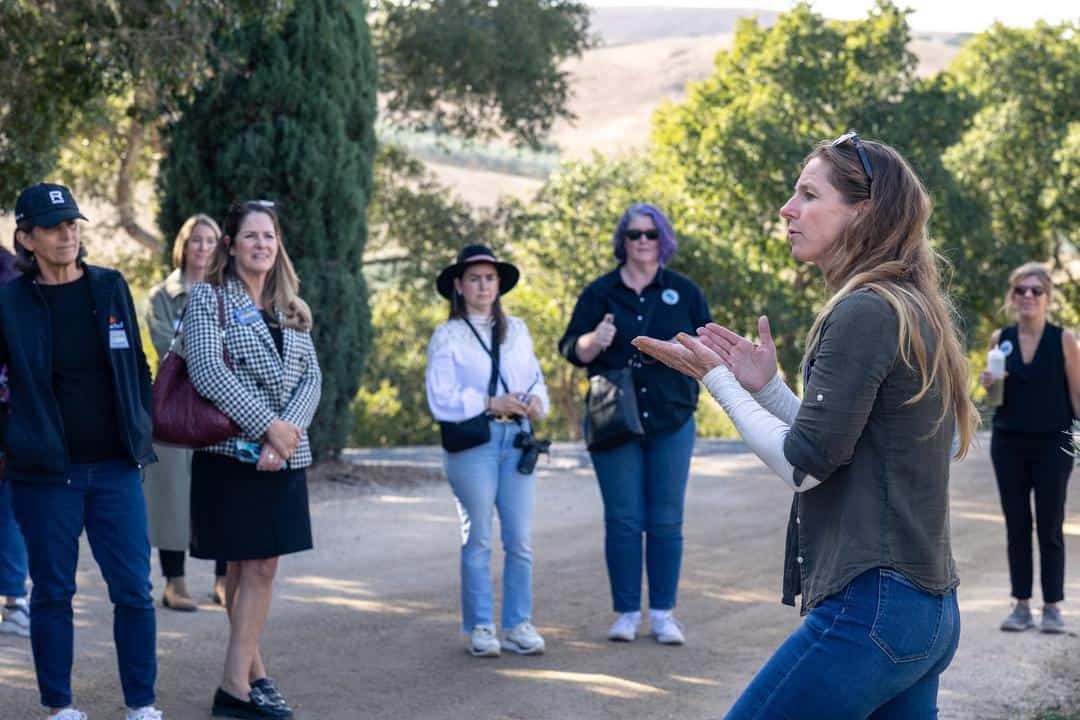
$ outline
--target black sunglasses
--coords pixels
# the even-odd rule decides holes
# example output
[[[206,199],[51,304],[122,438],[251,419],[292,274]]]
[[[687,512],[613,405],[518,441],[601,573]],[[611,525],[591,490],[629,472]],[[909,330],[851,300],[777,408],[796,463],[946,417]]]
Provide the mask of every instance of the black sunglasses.
[[[625,238],[632,241],[640,240],[643,236],[649,240],[658,240],[660,236],[659,230],[653,229],[645,230],[635,229],[629,229],[625,231]]]
[[[856,132],[848,132],[837,138],[830,144],[835,147],[851,142],[855,149],[866,174],[872,185],[873,177],[873,171],[867,154],[859,136]]]
[[[1046,292],[1044,288],[1031,286],[1026,287],[1022,286],[1014,286],[1012,291],[1015,296],[1024,296],[1030,294],[1036,298],[1043,296]]]

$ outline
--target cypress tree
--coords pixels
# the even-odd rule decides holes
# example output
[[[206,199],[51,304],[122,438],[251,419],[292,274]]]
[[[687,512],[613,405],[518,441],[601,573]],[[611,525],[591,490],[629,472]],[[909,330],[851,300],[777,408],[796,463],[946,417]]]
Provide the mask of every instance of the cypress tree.
[[[301,294],[311,306],[315,320],[313,335],[324,377],[320,407],[311,428],[312,448],[319,459],[334,456],[345,444],[351,420],[348,406],[357,392],[371,337],[368,291],[360,268],[367,235],[366,209],[371,196],[376,87],[376,65],[363,0],[303,0],[278,28],[252,24],[219,38],[216,71],[167,132],[167,150],[158,175],[159,225],[164,237],[173,237],[186,216],[203,211],[221,219],[232,200],[267,199],[276,202],[286,247],[302,281]]]

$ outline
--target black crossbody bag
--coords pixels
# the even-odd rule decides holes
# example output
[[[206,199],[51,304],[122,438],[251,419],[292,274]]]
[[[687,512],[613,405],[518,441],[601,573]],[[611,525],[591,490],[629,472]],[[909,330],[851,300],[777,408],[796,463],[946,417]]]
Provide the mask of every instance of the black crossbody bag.
[[[586,398],[586,448],[591,452],[609,449],[644,436],[644,430],[640,417],[633,375],[634,366],[640,364],[641,352],[637,350],[625,367],[604,370],[594,374],[589,379],[589,389]],[[646,335],[658,300],[653,300],[647,314],[640,334]]]
[[[490,419],[486,411],[461,422],[439,421],[442,448],[451,453],[467,450],[487,443],[491,439]],[[488,388],[488,397],[494,397],[500,377],[499,368],[499,348],[496,343],[493,350],[489,350],[469,321],[464,320],[492,360],[492,368]]]

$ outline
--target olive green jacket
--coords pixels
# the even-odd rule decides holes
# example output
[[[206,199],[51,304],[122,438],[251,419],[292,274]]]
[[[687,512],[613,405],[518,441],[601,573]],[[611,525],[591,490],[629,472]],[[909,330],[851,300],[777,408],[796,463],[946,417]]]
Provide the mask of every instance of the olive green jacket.
[[[795,496],[789,518],[782,601],[792,605],[801,593],[803,614],[863,572],[876,567],[894,568],[929,593],[946,594],[958,584],[950,542],[948,491],[951,447],[955,422],[951,412],[936,426],[944,401],[935,386],[918,402],[907,404],[922,386],[919,372],[904,363],[898,350],[898,317],[885,299],[870,290],[859,290],[837,304],[823,323],[818,346],[806,364],[804,399],[784,446],[785,456],[796,469],[796,482],[807,474],[822,481],[820,485]],[[939,343],[924,319],[919,329],[929,355]]]

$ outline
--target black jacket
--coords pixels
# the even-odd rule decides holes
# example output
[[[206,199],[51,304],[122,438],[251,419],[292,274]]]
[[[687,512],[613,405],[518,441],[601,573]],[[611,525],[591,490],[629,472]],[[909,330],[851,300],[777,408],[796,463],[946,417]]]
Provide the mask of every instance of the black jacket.
[[[52,331],[49,310],[38,282],[23,275],[0,289],[0,364],[7,364],[10,390],[10,412],[4,419],[2,434],[9,478],[22,482],[65,483],[69,461],[59,406],[53,392],[52,373]],[[98,330],[105,348],[109,348],[110,321],[125,330],[129,348],[106,351],[112,369],[118,418],[122,434],[121,441],[132,462],[141,466],[156,461],[152,446],[152,399],[149,367],[142,348],[137,317],[130,292],[121,274],[114,270],[84,265],[90,284]]]

